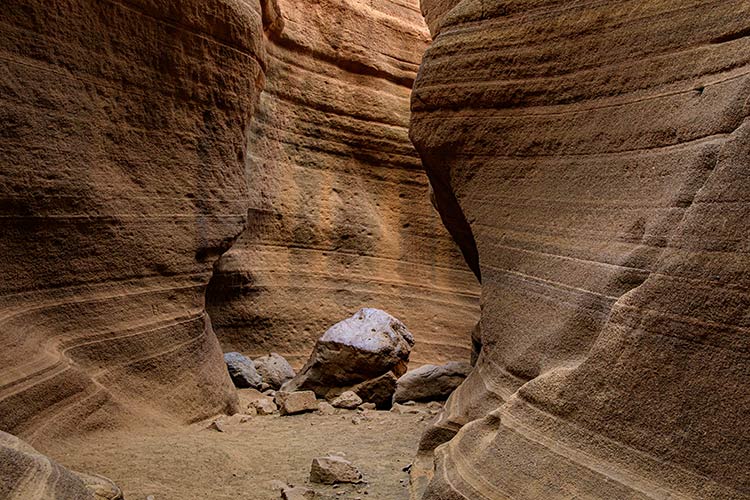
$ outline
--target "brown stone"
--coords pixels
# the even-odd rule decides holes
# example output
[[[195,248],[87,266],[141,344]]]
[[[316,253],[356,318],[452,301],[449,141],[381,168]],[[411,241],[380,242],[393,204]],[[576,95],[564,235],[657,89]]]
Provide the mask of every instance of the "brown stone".
[[[275,400],[279,408],[281,415],[288,415],[318,410],[318,402],[314,392],[310,391],[298,391],[290,392],[280,391],[276,393]]]
[[[393,395],[396,389],[397,379],[393,373],[389,372],[381,376],[361,383],[356,385],[351,388],[363,401],[373,403],[380,409],[390,409]]]
[[[3,123],[0,127],[0,220],[0,328],[3,337],[0,352],[0,429],[44,439],[117,426],[134,420],[184,423],[237,408],[235,392],[221,359],[222,352],[204,308],[204,291],[215,261],[245,225],[249,191],[245,173],[246,133],[262,85],[266,56],[260,2],[219,0],[137,0],[122,2],[79,0],[5,0],[2,5],[0,96]]]
[[[358,468],[350,462],[342,457],[332,455],[325,457],[321,457],[313,459],[310,473],[310,482],[326,484],[349,483],[358,483],[362,482],[362,475]]]

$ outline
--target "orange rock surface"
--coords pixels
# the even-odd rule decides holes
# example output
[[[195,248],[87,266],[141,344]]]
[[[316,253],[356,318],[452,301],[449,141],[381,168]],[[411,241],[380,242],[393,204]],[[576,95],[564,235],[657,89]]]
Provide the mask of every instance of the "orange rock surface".
[[[434,37],[413,90],[411,136],[423,159],[445,220],[482,280],[481,354],[477,368],[450,400],[446,414],[423,442],[423,450],[432,448],[464,426],[448,444],[438,448],[435,475],[426,492],[425,499],[633,499],[674,498],[737,499],[750,497],[750,364],[749,353],[750,265],[747,234],[750,229],[750,21],[750,5],[746,1],[700,2],[652,1],[477,1],[423,0],[422,6]]]
[[[313,2],[279,1],[284,29],[270,37],[267,83],[248,137],[247,172],[251,189],[248,227],[232,248],[220,260],[207,295],[210,314],[224,348],[255,355],[278,351],[299,367],[304,363],[318,338],[332,325],[365,307],[381,308],[404,322],[417,339],[410,361],[416,364],[469,358],[470,333],[478,318],[478,286],[429,201],[427,178],[407,134],[410,89],[429,37],[416,1],[381,0],[370,2],[331,0]]]

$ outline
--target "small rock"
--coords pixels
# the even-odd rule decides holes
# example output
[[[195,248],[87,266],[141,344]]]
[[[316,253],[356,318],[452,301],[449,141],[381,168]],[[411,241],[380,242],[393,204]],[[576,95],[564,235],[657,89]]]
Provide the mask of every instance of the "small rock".
[[[258,412],[255,406],[249,404],[245,411],[245,417],[250,417],[257,416]]]
[[[152,495],[148,495],[146,498],[146,500],[155,500],[155,497]]]
[[[353,464],[342,457],[332,455],[325,457],[321,457],[313,459],[310,473],[310,482],[326,484],[345,483],[358,483],[362,482],[362,474]]]
[[[301,487],[285,487],[281,493],[281,498],[284,500],[316,500],[316,495],[315,491],[309,488]]]
[[[300,391],[288,392],[280,391],[276,393],[275,399],[282,415],[290,415],[310,411],[314,411],[318,409],[318,403],[314,392],[310,391]]]
[[[296,374],[294,370],[284,357],[276,353],[270,353],[269,355],[258,358],[254,360],[255,367],[257,371],[261,376],[264,382],[274,389],[279,389],[285,383],[293,378]]]
[[[259,390],[264,393],[272,390],[272,387],[268,384],[264,382],[262,383],[261,384]]]
[[[269,389],[264,391],[263,390],[263,394],[270,397],[274,398],[276,394],[276,391],[272,389]]]
[[[224,354],[224,360],[231,378],[235,386],[239,388],[259,388],[262,383],[261,377],[256,370],[253,361],[238,352],[230,352]]]
[[[319,414],[324,415],[332,415],[336,413],[336,409],[330,404],[327,402],[323,401],[318,404],[318,410]]]
[[[398,403],[395,403],[390,411],[397,414],[419,414],[420,412],[419,408],[412,406],[403,405]]]
[[[216,431],[221,432],[225,432],[225,427],[223,423],[219,420],[215,420],[210,424],[209,428]]]
[[[375,410],[376,408],[376,404],[374,403],[368,402],[366,403],[361,403],[363,404],[359,405],[359,409],[363,411],[368,410]]]
[[[393,373],[389,372],[378,377],[360,383],[350,388],[354,392],[365,402],[374,403],[377,408],[386,410],[391,407],[393,396],[395,392],[397,384],[397,378]]]
[[[331,401],[332,406],[339,408],[349,409],[353,409],[357,407],[362,403],[362,399],[355,393],[351,391],[346,391]]]
[[[270,415],[278,410],[277,406],[272,398],[266,396],[262,396],[257,399],[250,402],[249,407],[253,408],[257,413],[259,415]]]

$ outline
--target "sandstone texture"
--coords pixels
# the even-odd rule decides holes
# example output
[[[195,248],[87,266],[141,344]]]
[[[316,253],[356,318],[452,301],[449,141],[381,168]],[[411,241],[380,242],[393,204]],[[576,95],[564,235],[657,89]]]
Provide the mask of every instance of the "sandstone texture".
[[[332,390],[346,387],[381,376],[391,371],[399,375],[405,373],[414,339],[411,333],[401,321],[385,312],[377,309],[363,308],[349,318],[341,321],[330,327],[317,342],[307,362],[295,377],[283,386],[283,390],[288,391],[303,389],[311,390],[323,398]]]
[[[0,471],[2,475],[0,482],[0,498],[7,500],[123,500],[122,492],[114,483],[103,477],[73,472],[47,457],[39,453],[29,445],[18,438],[0,430]]]
[[[224,348],[255,356],[274,351],[286,357],[296,369],[304,363],[319,336],[334,321],[365,305],[385,310],[409,324],[417,340],[412,362],[418,364],[469,358],[469,334],[478,316],[478,286],[428,199],[427,178],[407,134],[410,89],[429,37],[416,0],[383,0],[369,1],[327,0],[315,1],[279,0],[283,30],[271,34],[266,85],[248,135],[247,176],[251,187],[248,227],[219,262],[207,294],[208,310]]]
[[[750,499],[750,321],[750,261],[747,235],[750,228],[750,5],[746,0],[715,2],[649,0],[564,2],[559,0],[505,1],[423,0],[422,7],[435,39],[426,54],[412,96],[411,138],[424,161],[442,217],[482,284],[481,349],[474,371],[451,397],[440,420],[423,439],[423,451],[456,436],[437,450],[434,476],[423,497],[429,499],[695,498],[706,499]]]
[[[471,371],[471,365],[466,362],[450,362],[443,365],[424,365],[403,375],[398,379],[393,401],[400,403],[408,401],[426,401],[445,400],[461,384]]]
[[[83,431],[145,419],[187,422],[236,407],[235,393],[221,359],[222,353],[204,308],[204,292],[214,262],[243,228],[249,203],[245,172],[246,130],[264,78],[266,64],[261,3],[256,0],[140,0],[110,1],[4,0],[0,38],[0,217],[2,221],[0,257],[0,428],[34,442],[46,436]]]

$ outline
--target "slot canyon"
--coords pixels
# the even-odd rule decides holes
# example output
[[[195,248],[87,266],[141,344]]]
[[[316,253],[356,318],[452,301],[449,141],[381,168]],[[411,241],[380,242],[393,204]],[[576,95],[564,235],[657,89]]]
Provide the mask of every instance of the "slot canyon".
[[[78,499],[623,500],[750,500],[750,5],[741,0],[5,0],[0,13],[0,500]]]

